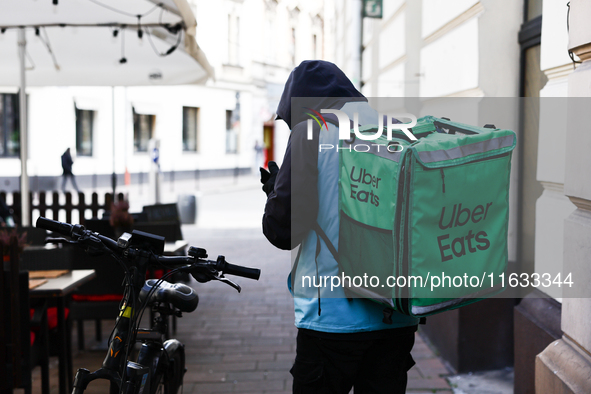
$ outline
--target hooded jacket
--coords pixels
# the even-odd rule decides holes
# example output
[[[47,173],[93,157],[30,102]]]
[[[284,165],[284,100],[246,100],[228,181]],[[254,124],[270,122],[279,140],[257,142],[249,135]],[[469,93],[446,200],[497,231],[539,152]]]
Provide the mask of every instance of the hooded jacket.
[[[319,111],[323,108],[340,109],[347,101],[368,101],[352,84],[343,72],[335,64],[324,61],[304,61],[292,71],[287,81],[277,109],[277,119],[283,119],[292,131],[281,168],[277,177],[274,190],[268,198],[263,219],[263,233],[272,244],[281,249],[290,250],[300,244],[304,236],[315,224],[318,209],[317,186],[318,139],[320,128],[314,124],[312,141],[307,140],[307,127],[306,122],[309,118],[301,111],[292,115],[291,104],[294,97],[311,98],[305,102]],[[291,174],[298,174],[293,180]],[[292,217],[297,219],[292,224]]]
[[[283,249],[291,249],[301,244],[297,272],[293,272],[288,281],[289,290],[294,294],[295,322],[297,327],[324,333],[366,333],[416,325],[419,320],[394,312],[391,325],[383,323],[383,306],[366,299],[348,299],[342,289],[304,287],[299,282],[304,275],[317,278],[339,275],[338,264],[327,246],[314,229],[319,225],[333,245],[338,246],[339,213],[338,208],[338,152],[319,155],[319,143],[338,144],[338,128],[330,123],[321,130],[319,126],[313,122],[312,140],[307,139],[307,120],[311,118],[303,111],[292,112],[292,97],[306,97],[306,108],[320,112],[321,109],[339,109],[351,115],[355,112],[359,113],[361,122],[365,119],[374,119],[377,114],[368,104],[364,96],[358,92],[341,70],[331,63],[320,61],[305,61],[293,70],[287,82],[277,110],[278,117],[284,120],[292,130],[283,163],[276,180],[274,191],[269,194],[263,219],[263,232],[272,244]],[[292,283],[292,274],[296,279]]]

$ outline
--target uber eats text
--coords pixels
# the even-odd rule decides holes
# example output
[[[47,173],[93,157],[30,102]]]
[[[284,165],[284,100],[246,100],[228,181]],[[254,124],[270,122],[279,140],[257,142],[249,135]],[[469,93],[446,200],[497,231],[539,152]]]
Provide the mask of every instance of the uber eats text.
[[[467,233],[461,236],[450,239],[449,233],[438,236],[437,240],[442,263],[447,261],[467,255],[469,253],[475,253],[486,250],[490,247],[490,242],[488,239],[488,234],[483,230],[478,231],[470,229]],[[461,227],[469,223],[478,224],[482,224],[486,221],[489,210],[493,203],[491,202],[481,205],[477,205],[472,209],[461,204],[454,204],[453,207],[442,207],[438,225],[441,230],[444,230]]]
[[[350,190],[349,197],[363,203],[370,203],[378,207],[379,205],[379,196],[373,191],[377,192],[382,179],[372,174],[367,170],[363,168],[356,169],[353,165],[350,175]]]

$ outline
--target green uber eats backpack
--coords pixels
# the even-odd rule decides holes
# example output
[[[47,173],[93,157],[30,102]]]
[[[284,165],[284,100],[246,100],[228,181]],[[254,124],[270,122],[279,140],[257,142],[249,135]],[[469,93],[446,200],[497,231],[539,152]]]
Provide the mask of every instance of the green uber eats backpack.
[[[368,298],[407,315],[421,317],[460,307],[494,295],[504,290],[501,279],[507,267],[508,206],[511,154],[517,142],[514,131],[496,129],[491,124],[481,128],[453,122],[446,119],[428,116],[419,119],[412,131],[418,141],[412,141],[399,131],[389,142],[384,135],[373,141],[355,139],[353,132],[351,139],[340,141],[339,205],[340,217],[338,253],[320,228],[320,234],[338,262],[343,286],[347,294],[357,297]],[[377,126],[360,127],[360,132],[375,134]]]

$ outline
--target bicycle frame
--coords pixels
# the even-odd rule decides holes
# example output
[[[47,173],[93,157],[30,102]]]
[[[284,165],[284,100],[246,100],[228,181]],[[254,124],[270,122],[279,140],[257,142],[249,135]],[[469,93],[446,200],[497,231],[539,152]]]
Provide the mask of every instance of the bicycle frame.
[[[154,284],[146,283],[147,292],[140,306],[140,300],[149,264],[153,261],[165,266],[170,265],[178,267],[177,271],[189,272],[198,281],[202,283],[214,280],[227,284],[240,292],[240,286],[225,277],[224,273],[259,280],[261,270],[228,263],[221,254],[216,261],[206,260],[207,254],[205,249],[190,247],[187,256],[161,256],[164,248],[164,237],[136,231],[131,234],[125,233],[116,241],[88,230],[80,225],[74,225],[39,217],[35,226],[73,238],[73,242],[62,238],[49,239],[45,242],[81,244],[86,247],[88,253],[103,253],[107,251],[113,258],[124,266],[127,289],[110,340],[108,351],[101,368],[93,372],[82,368],[77,371],[74,381],[72,394],[82,394],[90,382],[99,379],[110,380],[110,394],[153,394],[162,378],[166,394],[175,394],[182,381],[184,373],[184,344],[174,339],[163,341],[167,328],[166,323],[162,316],[184,311],[191,312],[198,306],[198,296],[186,285],[161,286],[163,280],[168,274]],[[136,324],[145,307],[154,305],[159,303],[168,307],[155,310],[159,313],[154,329],[136,329]],[[127,361],[132,347],[137,340],[144,342],[139,353],[137,362]],[[160,286],[163,292],[153,291]]]
[[[72,394],[83,394],[89,383],[97,379],[106,379],[110,381],[110,393],[140,394],[153,393],[163,375],[158,370],[165,351],[169,355],[174,353],[179,347],[185,347],[178,341],[174,339],[162,342],[166,331],[166,322],[159,316],[160,320],[153,329],[138,329],[136,334],[131,326],[132,316],[138,312],[131,305],[123,304],[119,312],[106,356],[100,369],[91,373],[86,369],[78,369],[74,381]],[[138,302],[141,289],[144,284],[150,258],[150,254],[140,250],[140,255],[136,262],[131,267],[135,267],[131,275],[132,281],[131,285],[132,299]],[[136,341],[146,341],[141,348],[136,362],[127,361],[126,357],[131,349],[125,348],[130,335],[136,336]],[[126,365],[125,376],[120,376],[123,365]],[[165,311],[159,311],[161,315]],[[171,309],[170,314],[175,312]]]

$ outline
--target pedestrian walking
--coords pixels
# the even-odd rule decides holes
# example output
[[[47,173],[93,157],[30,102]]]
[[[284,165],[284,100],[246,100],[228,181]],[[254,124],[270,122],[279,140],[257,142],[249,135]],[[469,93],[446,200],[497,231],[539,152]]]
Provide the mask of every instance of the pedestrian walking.
[[[79,193],[80,191],[77,185],[74,175],[72,171],[73,161],[72,157],[70,153],[70,148],[67,148],[61,157],[61,160],[63,172],[62,191],[65,192],[65,188],[68,177],[71,179],[71,182],[76,191]]]

